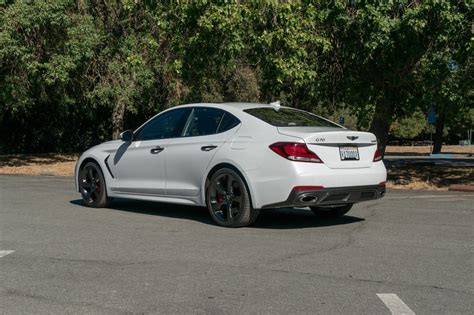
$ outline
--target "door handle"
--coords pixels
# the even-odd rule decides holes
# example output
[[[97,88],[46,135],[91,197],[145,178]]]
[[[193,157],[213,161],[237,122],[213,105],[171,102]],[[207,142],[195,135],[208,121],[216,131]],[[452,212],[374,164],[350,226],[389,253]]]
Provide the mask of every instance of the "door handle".
[[[210,151],[218,147],[215,145],[209,145],[207,146],[202,146],[201,149],[203,151]]]
[[[164,148],[159,146],[155,146],[157,147],[151,149],[150,152],[152,154],[157,154],[164,150]]]

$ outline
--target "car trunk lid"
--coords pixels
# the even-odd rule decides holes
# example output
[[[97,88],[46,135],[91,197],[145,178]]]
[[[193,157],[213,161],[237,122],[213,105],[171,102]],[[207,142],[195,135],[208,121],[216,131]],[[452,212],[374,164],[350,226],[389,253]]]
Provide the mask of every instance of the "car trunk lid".
[[[347,129],[323,127],[278,127],[278,132],[282,134],[299,138],[304,140],[310,150],[317,154],[322,161],[330,168],[366,168],[372,166],[374,155],[377,147],[376,136],[368,132],[352,131]]]

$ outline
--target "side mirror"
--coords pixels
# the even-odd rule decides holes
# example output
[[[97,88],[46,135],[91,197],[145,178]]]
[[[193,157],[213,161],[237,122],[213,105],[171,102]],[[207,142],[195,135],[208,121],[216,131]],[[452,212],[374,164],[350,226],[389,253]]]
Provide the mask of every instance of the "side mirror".
[[[120,135],[120,139],[125,142],[129,142],[132,141],[133,137],[133,132],[130,130],[125,130],[127,131],[123,131]]]

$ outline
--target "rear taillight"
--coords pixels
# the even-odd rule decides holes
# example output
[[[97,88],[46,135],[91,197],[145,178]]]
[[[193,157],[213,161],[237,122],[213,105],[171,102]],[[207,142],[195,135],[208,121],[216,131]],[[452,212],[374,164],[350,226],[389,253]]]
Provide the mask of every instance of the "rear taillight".
[[[323,163],[321,159],[313,152],[309,150],[305,143],[280,142],[278,142],[269,146],[272,151],[285,158],[294,161],[308,162],[317,163]]]
[[[379,149],[377,148],[374,154],[374,156],[373,161],[376,162],[382,160],[382,155]]]

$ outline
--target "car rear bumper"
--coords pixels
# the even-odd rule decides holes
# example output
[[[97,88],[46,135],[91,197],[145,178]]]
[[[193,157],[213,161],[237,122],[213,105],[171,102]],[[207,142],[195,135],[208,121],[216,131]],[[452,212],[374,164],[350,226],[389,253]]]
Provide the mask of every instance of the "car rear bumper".
[[[381,198],[385,195],[386,190],[385,185],[381,183],[380,185],[359,186],[345,187],[325,188],[314,190],[292,190],[286,201],[265,205],[261,208],[301,207],[314,206],[327,206],[349,204],[365,201],[374,200]]]

